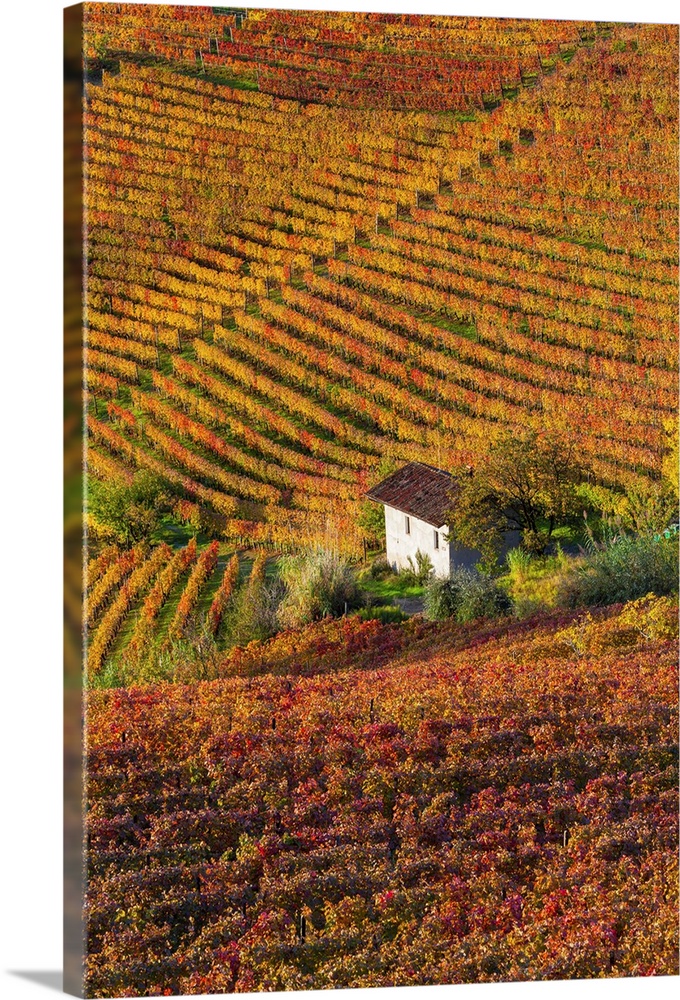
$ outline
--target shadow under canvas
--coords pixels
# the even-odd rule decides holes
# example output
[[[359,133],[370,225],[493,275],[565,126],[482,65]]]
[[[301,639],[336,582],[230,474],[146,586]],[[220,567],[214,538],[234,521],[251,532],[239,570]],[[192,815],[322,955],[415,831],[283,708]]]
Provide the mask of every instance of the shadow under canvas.
[[[62,985],[63,975],[62,970],[9,970],[12,975],[34,982],[47,988],[60,992],[62,992]]]

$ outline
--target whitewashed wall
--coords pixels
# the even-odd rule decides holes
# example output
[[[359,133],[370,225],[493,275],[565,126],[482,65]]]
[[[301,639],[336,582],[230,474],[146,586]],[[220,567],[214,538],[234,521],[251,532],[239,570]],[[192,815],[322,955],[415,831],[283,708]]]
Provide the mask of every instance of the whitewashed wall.
[[[386,558],[395,569],[400,570],[409,567],[408,559],[409,555],[416,566],[416,552],[419,550],[430,557],[436,576],[448,576],[452,567],[459,566],[473,569],[482,556],[479,551],[446,542],[445,537],[448,532],[448,526],[444,525],[439,530],[439,550],[434,547],[434,527],[410,514],[410,535],[405,532],[405,513],[385,505],[386,547]],[[515,547],[520,543],[520,532],[507,532],[500,558],[501,563],[508,550]]]
[[[416,554],[418,550],[429,556],[437,576],[448,576],[450,569],[450,548],[445,539],[446,525],[439,530],[439,549],[434,548],[434,527],[410,514],[410,534],[406,534],[404,513],[385,505],[386,545],[386,553],[388,561],[397,570],[408,568],[409,555],[416,566]]]

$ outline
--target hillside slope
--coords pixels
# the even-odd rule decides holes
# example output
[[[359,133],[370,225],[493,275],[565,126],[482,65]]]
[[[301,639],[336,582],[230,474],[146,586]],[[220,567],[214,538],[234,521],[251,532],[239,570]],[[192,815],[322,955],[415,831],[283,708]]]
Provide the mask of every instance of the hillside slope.
[[[93,996],[186,993],[677,974],[677,605],[667,599],[647,599],[592,616],[575,614],[486,627],[431,626],[426,637],[409,623],[410,643],[376,668],[355,635],[335,647],[335,671],[294,677],[295,650],[288,639],[288,663],[282,676],[240,677],[197,685],[91,692],[88,715],[88,984]]]
[[[531,427],[570,434],[593,478],[609,486],[641,489],[658,478],[676,426],[677,256],[677,29],[672,26],[525,22],[447,21],[448,26],[376,21],[361,48],[362,15],[301,16],[281,11],[221,19],[207,8],[174,8],[155,9],[164,27],[154,26],[133,6],[118,35],[100,22],[110,8],[91,8],[88,37],[104,78],[87,86],[86,117],[90,472],[105,477],[141,466],[160,472],[194,503],[219,515],[230,537],[286,546],[331,538],[349,552],[358,552],[357,503],[382,458],[428,461],[444,468],[476,460],[505,429]],[[429,36],[449,65],[468,45],[471,98],[440,110],[393,110],[391,95],[415,93],[405,85]],[[333,64],[318,70],[358,82],[354,90],[304,75],[302,100],[288,99],[284,84],[320,44]],[[392,87],[377,84],[385,56],[398,61]],[[380,55],[376,32],[390,50]]]

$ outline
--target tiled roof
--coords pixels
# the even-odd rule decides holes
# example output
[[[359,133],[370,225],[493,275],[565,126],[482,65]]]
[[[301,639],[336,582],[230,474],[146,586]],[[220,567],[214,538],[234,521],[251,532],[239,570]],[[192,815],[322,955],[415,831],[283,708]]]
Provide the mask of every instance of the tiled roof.
[[[411,462],[400,469],[366,493],[366,497],[418,518],[438,529],[446,523],[446,515],[451,506],[450,492],[454,483],[453,477],[447,472],[419,462]]]

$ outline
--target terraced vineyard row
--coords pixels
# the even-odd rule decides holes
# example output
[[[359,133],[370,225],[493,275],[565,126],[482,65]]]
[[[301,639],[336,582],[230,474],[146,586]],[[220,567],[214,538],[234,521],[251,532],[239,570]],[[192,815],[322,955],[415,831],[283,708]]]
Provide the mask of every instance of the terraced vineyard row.
[[[94,47],[105,28],[120,70],[87,87],[88,357],[94,475],[118,466],[153,468],[221,519],[228,537],[297,544],[322,537],[332,523],[349,552],[358,552],[357,504],[381,459],[426,461],[446,468],[472,463],[508,428],[536,428],[570,435],[593,479],[611,488],[641,488],[658,478],[675,434],[677,310],[676,108],[658,82],[673,76],[678,43],[670,27],[503,21],[503,34],[479,22],[361,16],[366,38],[350,49],[363,85],[360,109],[317,94],[323,76],[348,63],[348,15],[300,15],[279,11],[220,14],[157,7],[141,36],[135,27],[148,10],[132,6],[115,18],[99,7],[90,27]],[[395,60],[395,101],[427,55],[451,69],[463,50],[470,53],[466,74],[495,74],[501,91],[514,90],[495,110],[476,110],[471,121],[414,107],[409,113],[388,110],[372,88],[388,58]],[[279,68],[289,80],[304,78],[306,100],[289,100],[277,83]],[[196,50],[201,65],[228,66],[231,82],[195,78]],[[260,90],[248,86],[252,60],[260,65]],[[308,60],[321,60],[315,77]]]
[[[150,547],[145,543],[123,551],[115,545],[106,547],[99,556],[91,559],[87,568],[85,610],[89,647],[88,662],[89,682],[94,685],[107,660],[146,655],[153,645],[161,653],[175,641],[198,636],[205,630],[220,643],[225,614],[237,592],[241,577],[248,579],[249,563],[237,554],[221,553],[217,540],[199,547],[193,537],[187,544],[174,550],[165,543]]]
[[[677,603],[659,598],[609,610],[595,619],[571,612],[525,622],[466,627],[412,621],[402,627],[348,619],[324,622],[224,660],[224,679],[205,684],[94,691],[91,696],[88,754],[88,986],[93,995],[236,992],[293,988],[521,980],[601,976],[674,975],[677,966]]]

